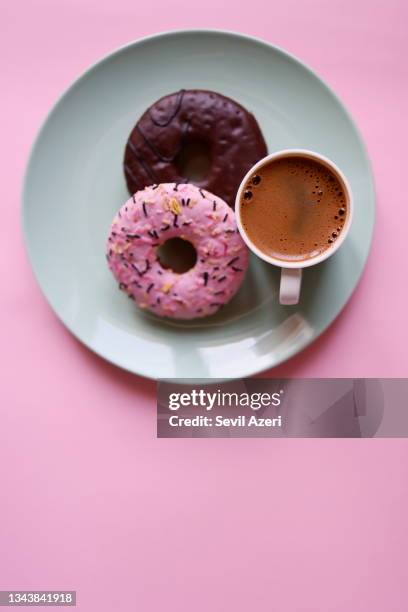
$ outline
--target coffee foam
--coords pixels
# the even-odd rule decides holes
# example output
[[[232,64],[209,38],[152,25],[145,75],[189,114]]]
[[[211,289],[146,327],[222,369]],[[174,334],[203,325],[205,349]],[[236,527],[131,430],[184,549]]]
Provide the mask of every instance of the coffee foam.
[[[337,176],[324,165],[306,157],[294,156],[271,161],[250,178],[244,188],[241,203],[241,217],[243,226],[252,242],[266,255],[287,261],[303,260],[315,257],[327,250],[341,236],[348,213],[348,204],[345,191]]]

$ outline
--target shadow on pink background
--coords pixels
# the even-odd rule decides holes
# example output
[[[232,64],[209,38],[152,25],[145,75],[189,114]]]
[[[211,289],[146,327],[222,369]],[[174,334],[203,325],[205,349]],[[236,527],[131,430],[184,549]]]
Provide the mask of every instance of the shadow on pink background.
[[[243,5],[229,0],[194,3],[181,0],[150,2],[74,0],[20,0],[1,5],[2,142],[1,225],[3,295],[0,308],[2,338],[0,452],[0,589],[77,589],[79,610],[88,612],[176,610],[180,612],[236,611],[319,612],[404,612],[408,606],[407,523],[408,443],[404,440],[156,440],[154,384],[123,372],[104,362],[77,343],[58,322],[37,288],[24,252],[20,227],[21,181],[31,143],[50,106],[76,76],[102,55],[137,37],[173,28],[216,27],[254,34],[287,49],[315,69],[341,97],[360,127],[373,163],[377,190],[377,220],[372,251],[362,279],[352,299],[337,321],[314,345],[289,362],[270,372],[272,376],[359,376],[406,377],[408,333],[406,327],[408,207],[405,183],[408,103],[407,36],[408,5],[402,0],[253,1]]]

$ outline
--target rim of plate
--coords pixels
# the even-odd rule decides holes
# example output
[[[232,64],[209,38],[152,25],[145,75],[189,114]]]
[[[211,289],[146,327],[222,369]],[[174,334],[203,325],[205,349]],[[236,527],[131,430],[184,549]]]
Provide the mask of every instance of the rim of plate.
[[[374,204],[373,209],[373,228],[368,243],[368,247],[361,271],[351,292],[346,296],[330,321],[325,325],[311,338],[289,348],[284,356],[264,368],[248,366],[247,374],[241,374],[235,378],[249,377],[264,372],[285,362],[308,347],[315,341],[332,325],[349,301],[361,280],[371,248],[376,218],[376,193],[374,177],[371,161],[366,146],[359,129],[350,113],[341,100],[334,91],[316,72],[297,57],[281,47],[255,36],[231,30],[212,28],[192,28],[168,30],[152,34],[126,43],[107,53],[91,64],[60,94],[45,116],[29,150],[23,180],[21,195],[21,220],[25,250],[38,287],[54,314],[69,332],[80,342],[96,355],[118,367],[133,374],[155,381],[175,380],[170,378],[156,377],[150,372],[144,371],[142,365],[137,364],[137,369],[118,359],[114,359],[100,352],[79,334],[53,307],[50,299],[43,289],[34,261],[25,212],[27,206],[28,188],[29,177],[34,157],[41,138],[47,127],[49,121],[69,94],[93,71],[128,49],[146,44],[153,40],[192,35],[224,36],[252,43],[269,49],[289,59],[295,64],[316,79],[326,92],[331,96],[347,118],[353,129],[366,161],[369,172],[371,195]],[[232,378],[215,378],[207,379],[218,382]],[[190,381],[197,378],[187,378],[179,380]]]

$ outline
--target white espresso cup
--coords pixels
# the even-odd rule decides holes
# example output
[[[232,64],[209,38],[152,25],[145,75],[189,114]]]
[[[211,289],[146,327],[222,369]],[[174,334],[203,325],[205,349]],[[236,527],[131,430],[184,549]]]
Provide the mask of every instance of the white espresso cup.
[[[349,232],[351,225],[353,213],[353,198],[349,183],[342,172],[335,163],[322,155],[306,149],[286,149],[268,155],[255,164],[244,177],[237,192],[235,210],[237,223],[240,234],[251,251],[266,262],[281,268],[281,273],[279,301],[282,305],[293,305],[299,302],[302,278],[302,269],[316,265],[329,258],[341,247]],[[272,257],[264,252],[252,242],[242,224],[241,211],[243,192],[252,176],[258,172],[269,163],[285,157],[301,157],[313,160],[329,169],[339,181],[344,191],[348,213],[339,237],[317,256],[298,261],[288,260]]]

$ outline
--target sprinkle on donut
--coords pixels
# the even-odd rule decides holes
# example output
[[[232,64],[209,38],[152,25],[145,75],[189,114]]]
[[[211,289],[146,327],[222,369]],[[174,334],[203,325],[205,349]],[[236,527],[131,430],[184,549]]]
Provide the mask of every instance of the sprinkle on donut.
[[[203,317],[214,313],[231,299],[241,284],[248,265],[248,251],[237,229],[234,213],[223,200],[207,191],[190,184],[165,183],[152,185],[133,195],[122,207],[113,221],[107,244],[107,262],[121,289],[142,308],[151,310],[161,316],[183,319]],[[196,264],[186,272],[180,274],[161,266],[158,254],[158,248],[171,238],[180,238],[189,242],[194,246],[197,256]]]

